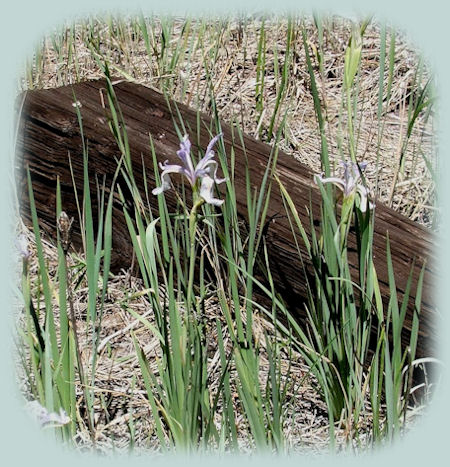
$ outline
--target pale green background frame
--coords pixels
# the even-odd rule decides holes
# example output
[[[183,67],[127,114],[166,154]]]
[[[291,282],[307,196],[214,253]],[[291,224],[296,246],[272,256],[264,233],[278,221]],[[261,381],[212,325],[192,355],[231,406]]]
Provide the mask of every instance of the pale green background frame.
[[[448,204],[450,186],[444,174],[449,173],[449,83],[450,69],[448,9],[444,1],[430,0],[422,2],[410,0],[338,1],[321,1],[259,0],[255,1],[227,0],[216,4],[209,0],[195,0],[192,4],[181,0],[162,0],[145,2],[108,0],[63,0],[23,1],[12,0],[11,4],[1,6],[0,49],[2,53],[0,80],[0,131],[4,149],[1,153],[0,182],[0,296],[4,305],[0,310],[2,317],[0,328],[0,373],[1,379],[0,458],[5,465],[64,466],[83,464],[100,466],[133,465],[183,465],[191,462],[194,466],[243,462],[260,466],[270,465],[278,460],[270,458],[237,459],[233,456],[221,460],[217,458],[159,458],[118,456],[106,458],[85,454],[78,455],[66,450],[37,430],[22,411],[14,379],[11,329],[13,325],[10,254],[12,250],[11,231],[13,224],[13,212],[11,206],[11,183],[14,125],[14,99],[17,93],[17,85],[25,57],[31,54],[36,41],[64,21],[84,17],[91,13],[114,12],[132,13],[140,8],[145,12],[184,14],[188,13],[192,15],[272,11],[276,13],[298,12],[311,13],[312,8],[325,12],[354,17],[375,13],[376,19],[384,20],[406,32],[411,43],[422,51],[436,76],[439,116],[438,133],[441,183],[440,192],[443,220],[438,250],[443,278],[436,287],[440,311],[444,317],[440,340],[441,345],[440,356],[447,369],[449,361],[448,335],[450,330],[450,312],[447,305],[449,286],[449,274],[444,267],[450,261]],[[450,446],[450,411],[447,370],[445,370],[443,383],[430,408],[410,434],[393,446],[373,453],[354,456],[291,457],[283,461],[283,465],[339,465],[358,466],[385,465],[431,466],[448,464],[450,457],[447,453]]]

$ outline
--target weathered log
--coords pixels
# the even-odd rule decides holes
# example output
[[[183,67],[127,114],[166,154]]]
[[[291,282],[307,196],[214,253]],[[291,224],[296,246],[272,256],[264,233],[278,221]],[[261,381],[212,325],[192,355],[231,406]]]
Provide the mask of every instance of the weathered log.
[[[17,158],[17,186],[22,215],[26,221],[30,217],[25,167],[29,167],[41,225],[50,233],[55,233],[55,197],[57,176],[60,180],[63,208],[77,219],[72,180],[68,160],[70,154],[74,177],[77,187],[81,190],[83,177],[83,161],[81,136],[73,96],[80,102],[84,135],[88,143],[92,194],[96,193],[95,177],[102,180],[105,175],[107,187],[116,169],[116,160],[120,155],[119,149],[108,125],[105,107],[106,84],[103,79],[55,89],[28,92],[24,95]],[[433,254],[433,236],[428,230],[378,202],[376,209],[374,241],[374,259],[383,297],[389,299],[389,289],[386,262],[386,237],[389,237],[399,299],[403,298],[410,270],[413,266],[413,283],[407,316],[402,338],[405,346],[408,342],[414,309],[415,287],[424,261],[426,265],[423,287],[420,331],[417,354],[421,357],[433,354],[436,331],[434,320],[433,285],[437,282]],[[151,134],[159,161],[172,160],[180,143],[174,127],[173,107],[163,95],[149,88],[126,82],[117,82],[114,87],[126,126],[136,181],[144,196],[144,179],[142,175],[142,161],[144,161],[149,190],[156,186],[149,140]],[[274,184],[268,215],[274,218],[269,227],[270,245],[269,252],[272,272],[278,289],[299,318],[303,318],[306,287],[301,266],[278,188]],[[311,170],[280,151],[277,172],[295,203],[305,226],[309,226],[308,208],[319,214],[320,198]],[[222,124],[224,144],[228,155],[232,144],[235,152],[235,187],[238,209],[243,216],[246,212],[245,159],[241,140],[234,138],[230,125]],[[131,246],[121,204],[117,202],[113,209],[113,268],[127,267],[130,263]],[[244,135],[245,154],[249,162],[252,184],[259,188],[270,152],[271,147]],[[177,110],[182,116],[185,125],[194,134],[198,121],[197,113],[183,105],[177,103]],[[200,147],[205,148],[210,138],[211,118],[201,114],[202,129],[199,139]],[[167,194],[168,203],[174,205],[176,199],[170,190]],[[357,265],[352,263],[352,255],[349,262],[353,272],[357,273]],[[151,198],[150,203],[156,203],[156,198]],[[79,235],[75,241],[81,244]]]

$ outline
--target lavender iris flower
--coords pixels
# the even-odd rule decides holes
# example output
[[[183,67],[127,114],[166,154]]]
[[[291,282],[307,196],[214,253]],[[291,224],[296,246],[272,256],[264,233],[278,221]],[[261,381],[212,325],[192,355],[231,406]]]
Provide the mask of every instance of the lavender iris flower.
[[[220,184],[226,180],[216,177],[218,165],[217,161],[213,160],[215,154],[212,147],[223,134],[219,134],[212,139],[208,145],[204,156],[194,168],[190,152],[191,144],[188,135],[185,135],[180,145],[180,150],[177,151],[177,155],[182,163],[181,165],[175,164],[169,164],[168,161],[159,164],[162,170],[161,177],[161,186],[152,190],[153,195],[158,195],[171,188],[170,173],[182,174],[186,177],[193,188],[197,187],[197,182],[200,181],[200,196],[205,202],[219,207],[225,201],[213,197],[214,184]]]
[[[327,183],[331,183],[338,187],[343,193],[344,198],[355,195],[357,192],[360,196],[360,207],[361,212],[365,212],[368,205],[369,209],[374,209],[374,204],[368,200],[369,191],[364,184],[358,182],[360,181],[361,175],[360,171],[364,171],[367,166],[367,162],[357,163],[359,164],[340,161],[340,165],[344,168],[343,178],[335,177],[329,177],[323,178],[321,174],[316,176],[323,184]]]
[[[37,401],[35,400],[27,403],[27,406],[30,412],[42,427],[51,426],[55,427],[64,425],[70,422],[71,420],[67,415],[65,411],[61,407],[59,413],[50,412]]]
[[[27,238],[25,234],[21,234],[16,240],[16,247],[20,255],[24,260],[28,260],[31,254],[29,247]]]

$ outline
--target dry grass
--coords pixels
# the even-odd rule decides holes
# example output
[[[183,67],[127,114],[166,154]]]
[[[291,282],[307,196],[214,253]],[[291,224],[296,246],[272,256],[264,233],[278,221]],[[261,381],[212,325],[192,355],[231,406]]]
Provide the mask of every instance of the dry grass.
[[[275,108],[280,79],[276,76],[275,65],[282,67],[286,45],[287,21],[280,18],[265,23],[266,37],[264,108],[261,119],[256,109],[255,90],[257,75],[258,36],[261,26],[261,19],[250,18],[245,20],[193,22],[187,30],[182,28],[185,23],[181,19],[175,22],[168,41],[167,62],[174,57],[179,43],[190,49],[178,59],[170,74],[165,74],[154,54],[149,60],[143,38],[136,30],[136,25],[125,20],[111,22],[93,21],[92,30],[103,54],[109,58],[113,73],[153,88],[170,90],[174,98],[204,112],[211,112],[205,63],[209,70],[220,117],[225,121],[237,120],[245,132],[258,138],[260,127],[267,128]],[[371,162],[368,178],[374,188],[378,181],[378,199],[414,220],[429,226],[434,212],[435,186],[420,152],[436,166],[432,118],[425,114],[419,116],[405,154],[404,170],[398,175],[398,161],[407,130],[410,94],[417,86],[416,80],[423,86],[429,76],[425,66],[418,79],[419,56],[397,33],[390,100],[383,104],[384,127],[377,170],[377,112],[379,89],[380,28],[375,23],[369,25],[364,35],[359,87],[358,109],[355,122],[358,159]],[[287,129],[280,144],[284,151],[316,170],[320,171],[320,143],[301,34],[297,31],[293,41],[293,60],[285,98],[279,116],[289,106]],[[22,81],[22,88],[50,88],[103,76],[90,51],[86,24],[74,27],[74,43],[67,41],[71,31],[65,27],[56,40],[45,39],[34,61],[32,78]],[[319,91],[327,118],[326,130],[331,154],[335,161],[341,158],[339,146],[346,147],[342,123],[346,113],[342,110],[344,54],[351,31],[351,22],[333,16],[324,21],[323,74],[317,73]],[[311,47],[319,48],[317,30],[312,22],[306,24],[308,41]],[[162,27],[156,22],[156,48]],[[389,69],[386,64],[385,84],[388,80]],[[393,185],[396,175],[399,181],[393,192]],[[262,132],[262,139],[270,143]],[[214,58],[207,57],[214,52]]]
[[[96,449],[106,454],[113,449],[118,452],[128,451],[130,443],[129,418],[133,417],[135,428],[134,443],[138,450],[150,450],[154,453],[159,451],[159,441],[154,431],[151,410],[140,374],[140,370],[130,331],[134,332],[150,363],[152,372],[158,374],[156,359],[160,354],[159,340],[127,311],[131,309],[155,324],[151,307],[145,295],[142,295],[143,285],[140,280],[123,271],[110,279],[102,323],[96,375]],[[307,368],[299,354],[294,351],[288,373],[295,383],[288,391],[288,417],[286,421],[286,434],[288,442],[293,448],[319,450],[328,446],[328,420],[326,406],[320,397]],[[213,394],[219,382],[221,373],[215,326],[214,322],[217,316],[217,307],[213,296],[206,304],[206,320],[208,324],[208,338],[210,387]],[[82,282],[73,295],[83,361],[86,369],[90,368],[91,344],[86,338],[86,299],[87,290]],[[261,344],[261,380],[266,381],[269,365],[262,336],[265,330],[273,334],[273,327],[261,315],[256,315],[254,331]],[[239,443],[243,451],[249,450],[251,445],[245,419],[238,405],[237,390],[234,386],[238,431],[240,436]],[[57,250],[50,241],[43,240],[44,255],[48,261],[50,277],[55,277],[58,265]],[[92,443],[87,426],[81,425],[77,434],[77,444],[80,450],[91,449]],[[23,226],[22,230],[27,235],[32,252],[29,265],[31,276],[36,275],[38,264],[34,246],[34,235]],[[80,412],[85,410],[81,387],[78,380],[77,391]],[[79,264],[77,255],[71,255],[69,266],[76,270]],[[28,394],[25,375],[21,374],[19,378],[23,393]],[[54,301],[55,323],[58,327],[58,305]],[[341,443],[345,443],[345,431],[337,432]],[[284,372],[288,372],[288,357],[285,353]]]
[[[111,277],[102,323],[96,373],[95,430],[95,450],[106,455],[129,451],[131,439],[129,422],[132,416],[134,427],[133,452],[159,454],[160,446],[156,433],[150,406],[148,401],[130,331],[133,331],[146,355],[152,371],[157,375],[158,371],[156,360],[160,354],[159,341],[145,326],[133,317],[129,311],[131,309],[155,325],[153,313],[146,296],[142,294],[143,284],[127,270]],[[287,445],[296,452],[311,452],[319,454],[329,447],[329,429],[327,408],[319,393],[314,378],[298,353],[293,349],[291,356],[284,352],[283,370],[285,378],[288,371],[291,383],[287,392],[286,405],[285,433]],[[214,322],[218,314],[214,296],[206,304],[206,321],[208,325],[208,338],[210,387],[212,394],[219,383],[221,374],[217,336]],[[91,343],[87,341],[86,314],[87,290],[83,282],[74,291],[73,296],[84,369],[90,369]],[[351,441],[351,435],[342,424],[336,424],[336,447],[343,448],[350,440],[355,450],[363,449],[371,443],[371,421],[370,402],[359,420],[358,441]],[[256,313],[254,324],[255,337],[260,341],[261,382],[267,380],[269,366],[263,336],[264,331],[273,335],[273,326],[262,316]],[[238,399],[232,371],[232,388],[236,396],[234,400],[240,452],[251,452],[252,445],[247,424]],[[56,276],[58,265],[58,253],[52,242],[44,239],[43,246],[50,278]],[[80,423],[75,440],[78,451],[91,450],[94,446],[87,426]],[[29,264],[31,276],[36,275],[38,264],[33,234],[23,226],[22,231],[27,235],[32,253]],[[84,413],[84,400],[81,386],[77,377],[77,395],[80,414]],[[29,393],[25,376],[19,369],[19,383],[25,396]],[[79,264],[79,256],[72,253],[68,266],[77,271]],[[417,408],[409,414],[408,427],[420,412]],[[58,305],[54,302],[55,323],[58,328]],[[225,337],[225,345],[230,341]]]
[[[158,89],[169,85],[173,97],[205,112],[211,112],[205,68],[205,60],[210,69],[219,115],[223,121],[237,120],[245,133],[267,140],[267,131],[259,132],[260,128],[267,129],[275,107],[279,83],[275,72],[277,57],[281,64],[286,46],[286,22],[280,19],[266,24],[266,70],[262,117],[255,107],[256,62],[260,19],[229,20],[221,30],[219,21],[193,22],[188,32],[182,32],[182,20],[175,22],[168,42],[173,53],[176,43],[186,41],[192,53],[181,56],[173,76],[166,76],[155,58],[149,58],[142,38],[128,22],[113,22],[112,27],[105,22],[93,21],[91,30],[99,40],[103,53],[110,58],[114,73]],[[405,170],[397,174],[399,152],[406,134],[409,95],[415,80],[418,57],[398,35],[397,39],[391,98],[384,106],[384,129],[377,169],[377,118],[380,42],[380,31],[376,25],[370,25],[365,33],[359,87],[360,96],[356,121],[359,157],[372,163],[366,174],[373,188],[378,184],[378,198],[418,222],[431,226],[434,209],[435,186],[420,152],[435,164],[432,118],[420,114],[405,156]],[[128,450],[130,440],[129,419],[133,417],[135,428],[135,444],[138,449],[156,449],[158,443],[151,420],[151,413],[140,376],[139,366],[129,330],[133,329],[149,360],[154,362],[159,348],[157,341],[127,310],[131,309],[152,319],[151,308],[145,297],[139,294],[143,285],[126,270],[110,280],[101,333],[101,348],[97,372],[97,413],[96,426],[97,448],[104,452]],[[294,58],[286,96],[280,114],[290,105],[290,111],[280,147],[298,160],[320,172],[320,144],[301,35],[294,38]],[[32,64],[32,75],[22,81],[22,89],[50,88],[84,80],[103,77],[87,44],[88,29],[85,24],[74,27],[74,43],[61,39],[55,43],[46,37]],[[298,449],[317,449],[328,446],[328,421],[326,409],[301,358],[296,354],[290,370],[297,383],[289,392],[289,417],[285,430],[289,444]],[[331,17],[325,24],[323,72],[317,81],[327,116],[327,135],[334,160],[339,160],[340,147],[346,147],[342,137],[342,84],[344,53],[350,31],[349,21]],[[74,295],[80,338],[85,323],[86,293],[82,283]],[[54,274],[57,266],[57,251],[48,241],[44,251]],[[210,326],[212,375],[218,358],[214,327]],[[78,434],[80,449],[91,444],[87,430],[81,427]],[[307,26],[309,43],[318,46],[317,31],[312,22]],[[206,310],[212,324],[216,315],[216,308],[213,298]],[[338,445],[345,443],[346,431],[337,428]],[[269,329],[271,325],[257,315],[256,322],[259,327]],[[83,357],[89,369],[89,345],[83,345]],[[244,451],[250,442],[242,434],[241,444]],[[362,423],[370,424],[370,406]],[[217,55],[212,59],[207,58],[217,44]],[[34,254],[31,263],[31,275],[37,266]],[[396,177],[398,181],[395,191],[391,188]],[[426,82],[427,73],[425,69],[421,81]],[[69,58],[69,53],[76,53],[76,60]],[[268,365],[262,354],[262,366]],[[238,423],[246,424],[242,416]]]

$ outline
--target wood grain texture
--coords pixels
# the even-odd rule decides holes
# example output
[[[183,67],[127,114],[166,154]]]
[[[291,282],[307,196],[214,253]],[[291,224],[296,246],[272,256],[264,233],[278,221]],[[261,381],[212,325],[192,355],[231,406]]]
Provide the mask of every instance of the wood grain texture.
[[[75,97],[80,102],[84,133],[89,149],[89,169],[92,193],[96,196],[96,179],[102,181],[106,176],[106,186],[110,185],[116,166],[116,159],[121,155],[108,125],[105,110],[102,106],[102,95],[106,98],[106,84],[102,79],[56,89],[27,92],[24,96],[17,159],[17,188],[24,220],[30,219],[25,167],[29,167],[42,227],[50,234],[55,234],[55,197],[57,176],[60,180],[63,204],[63,209],[75,218],[74,229],[78,231],[77,214],[68,159],[70,153],[77,189],[82,190],[83,162],[80,132],[75,109],[72,105]],[[424,261],[426,265],[423,289],[420,334],[418,348],[418,357],[434,354],[436,327],[434,319],[433,287],[437,278],[433,254],[433,237],[428,230],[379,203],[376,208],[374,244],[374,259],[383,297],[388,301],[389,291],[386,263],[386,235],[390,236],[391,250],[399,297],[402,298],[410,269],[414,261],[413,286],[403,338],[404,344],[408,340],[415,296],[415,285]],[[180,143],[174,127],[174,117],[165,98],[154,90],[128,82],[118,82],[114,87],[126,125],[136,181],[140,189],[144,194],[144,180],[142,174],[142,160],[145,164],[149,190],[156,187],[149,142],[149,134],[153,139],[158,161],[173,160]],[[274,183],[268,215],[274,218],[268,229],[269,251],[272,271],[278,288],[291,308],[300,319],[304,317],[305,281],[279,191]],[[320,198],[311,170],[280,151],[277,172],[294,201],[305,226],[310,225],[306,207],[312,206],[313,212],[319,214]],[[114,204],[113,221],[113,269],[128,268],[131,258],[131,247],[121,205],[118,201]],[[222,124],[227,155],[233,145],[235,153],[235,191],[239,211],[244,217],[246,212],[245,171],[245,160],[239,139],[233,141],[232,127]],[[271,147],[245,135],[244,144],[254,186],[259,188]],[[183,105],[176,104],[187,128],[194,136],[198,118],[197,113]],[[202,130],[199,136],[200,147],[205,148],[210,139],[211,118],[201,114]],[[353,273],[357,273],[357,265],[353,263],[356,243],[351,239],[350,265]],[[169,205],[175,203],[174,193],[170,191],[166,193]],[[78,246],[81,241],[79,234],[74,237]],[[153,196],[149,201],[157,203]]]

